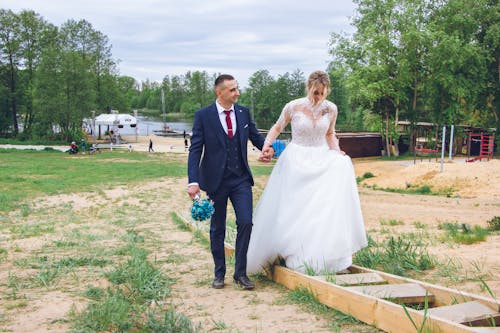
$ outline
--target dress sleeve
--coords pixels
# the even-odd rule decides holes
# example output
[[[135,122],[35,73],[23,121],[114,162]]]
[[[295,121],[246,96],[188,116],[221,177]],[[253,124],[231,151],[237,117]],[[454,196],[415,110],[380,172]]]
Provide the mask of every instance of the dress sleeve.
[[[326,140],[328,145],[330,149],[334,150],[341,151],[339,144],[339,141],[336,135],[335,126],[338,112],[337,108],[335,104],[331,103],[331,105],[329,105],[329,109],[330,109],[332,113],[331,116],[330,125],[327,131],[326,136]]]
[[[291,114],[293,109],[291,103],[292,102],[290,102],[285,105],[278,119],[275,123],[271,128],[268,133],[265,140],[265,145],[271,146],[274,141],[290,122],[291,120]]]

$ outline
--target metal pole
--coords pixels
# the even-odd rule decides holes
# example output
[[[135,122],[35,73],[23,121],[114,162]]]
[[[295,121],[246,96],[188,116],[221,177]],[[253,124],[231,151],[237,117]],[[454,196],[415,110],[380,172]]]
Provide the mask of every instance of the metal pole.
[[[166,132],[167,128],[166,120],[165,105],[165,100],[164,91],[162,87],[161,91],[161,95],[162,109],[163,123],[164,129]]]
[[[442,143],[441,162],[440,172],[443,172],[444,154],[445,150],[445,142],[446,130],[446,126],[443,126]]]
[[[449,155],[449,161],[453,160],[452,159],[453,142],[454,132],[454,125],[451,125],[450,134],[450,138]]]
[[[138,112],[137,110],[133,110],[134,116],[136,119],[135,136],[135,142],[138,142],[138,130],[139,126],[138,121]]]
[[[91,111],[92,115],[92,132],[94,139],[94,143],[96,143],[97,137],[95,131],[96,131],[95,124],[95,111]]]

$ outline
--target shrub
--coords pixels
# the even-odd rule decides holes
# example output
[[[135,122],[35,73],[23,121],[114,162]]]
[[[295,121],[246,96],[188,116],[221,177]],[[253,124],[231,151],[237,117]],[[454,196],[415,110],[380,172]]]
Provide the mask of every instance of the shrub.
[[[487,221],[488,227],[488,229],[492,231],[496,231],[500,230],[500,216],[496,216],[491,219],[492,220]]]

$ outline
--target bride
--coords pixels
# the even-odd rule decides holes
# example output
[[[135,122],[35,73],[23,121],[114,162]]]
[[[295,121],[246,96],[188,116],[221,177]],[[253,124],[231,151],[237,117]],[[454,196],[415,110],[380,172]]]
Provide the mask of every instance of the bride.
[[[330,89],[329,75],[322,71],[316,71],[309,75],[307,86],[307,97],[297,99],[290,102],[285,106],[279,118],[269,131],[262,152],[266,151],[286,126],[291,123],[292,139],[280,156],[257,205],[254,215],[254,224],[247,256],[247,273],[259,273],[278,258],[284,259],[287,267],[297,271],[320,274],[333,273],[346,269],[352,264],[352,254],[366,246],[367,242],[354,171],[350,157],[340,150],[339,142],[335,134],[335,125],[338,111],[336,105],[326,99]]]

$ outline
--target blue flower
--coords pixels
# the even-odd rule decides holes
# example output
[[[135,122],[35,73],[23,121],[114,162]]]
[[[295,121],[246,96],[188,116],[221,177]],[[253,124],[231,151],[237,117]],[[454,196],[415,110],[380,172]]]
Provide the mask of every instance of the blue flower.
[[[194,220],[199,221],[203,221],[209,219],[212,215],[214,211],[214,207],[212,201],[208,199],[202,199],[198,197],[193,200],[193,204],[191,210],[191,216]]]

